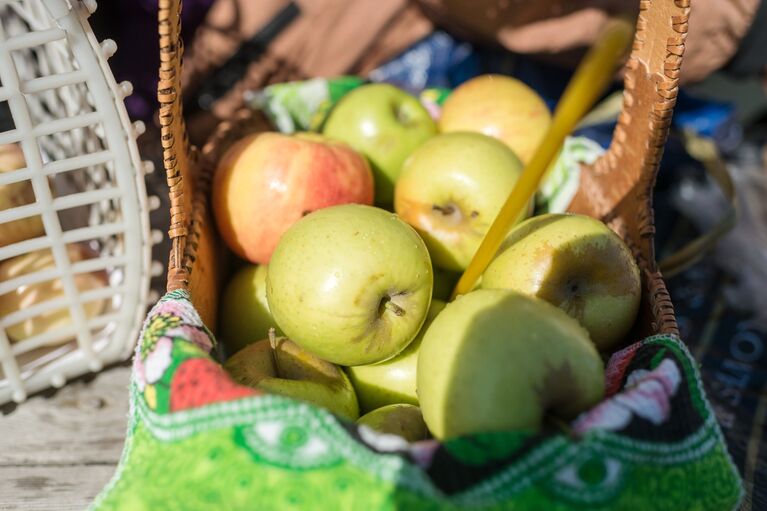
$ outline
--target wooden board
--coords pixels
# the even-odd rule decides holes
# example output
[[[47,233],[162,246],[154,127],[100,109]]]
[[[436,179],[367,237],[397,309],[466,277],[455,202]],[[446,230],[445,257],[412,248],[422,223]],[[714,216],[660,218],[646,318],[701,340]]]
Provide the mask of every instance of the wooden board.
[[[121,454],[127,421],[129,367],[124,365],[109,369],[95,376],[78,380],[55,392],[47,392],[31,398],[20,406],[7,405],[0,409],[0,510],[84,510],[111,477]]]

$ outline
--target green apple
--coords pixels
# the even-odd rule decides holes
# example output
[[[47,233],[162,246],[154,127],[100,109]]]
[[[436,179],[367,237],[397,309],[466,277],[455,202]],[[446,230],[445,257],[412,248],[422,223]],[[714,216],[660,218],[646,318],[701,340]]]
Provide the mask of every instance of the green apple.
[[[267,265],[247,265],[239,270],[231,279],[227,285],[222,295],[219,317],[220,335],[228,349],[234,352],[239,350],[251,343],[264,338],[270,329],[277,326],[270,312],[266,295],[266,277],[268,269]],[[277,328],[276,335],[282,335],[281,331]]]
[[[492,290],[480,289],[461,296],[446,306],[427,329],[418,355],[417,380],[419,401],[425,422],[434,436],[441,439],[476,433],[509,430],[539,431],[546,413],[568,420],[599,402],[604,394],[604,371],[601,359],[587,332],[576,321],[561,310],[542,300],[507,290]]]
[[[437,132],[436,124],[418,99],[392,85],[386,84],[370,84],[358,88],[345,95],[331,111],[323,127],[323,133],[327,136],[347,143],[367,157],[373,170],[375,185],[375,203],[382,205],[391,205],[393,199],[394,185],[403,163],[412,151]]]
[[[376,363],[397,355],[414,339],[425,319],[431,298],[433,279],[431,264],[426,246],[414,230],[394,214],[374,207],[350,204],[321,209],[302,218],[283,235],[272,257],[267,277],[267,298],[273,316],[284,333],[303,348],[330,362],[348,366]]]
[[[423,336],[430,323],[447,304],[440,300],[433,299],[425,322],[416,338],[399,354],[393,358],[377,364],[348,367],[347,372],[355,389],[362,411],[367,412],[390,404],[403,403],[418,405],[418,399],[416,393],[416,371],[418,352]]]
[[[410,404],[391,404],[372,411],[364,415],[357,420],[357,424],[366,426],[380,433],[391,434],[399,436],[410,442],[423,440],[429,437],[429,433],[419,408]]]
[[[224,366],[234,380],[244,385],[261,389],[267,392],[311,403],[324,408],[344,418],[355,420],[359,415],[359,408],[354,390],[346,374],[338,367],[302,349],[285,337],[276,337],[270,331],[270,339],[265,339],[245,347],[227,360]]]
[[[476,131],[501,140],[525,163],[529,162],[534,152],[545,136],[551,124],[551,114],[543,99],[532,89],[519,80],[506,76],[492,74],[479,76],[462,84],[453,91],[444,103],[439,120],[439,130],[443,133],[462,131]]]
[[[481,287],[489,289],[510,289],[543,299],[562,309],[578,320],[589,333],[592,340],[601,351],[608,350],[625,337],[635,322],[641,298],[641,286],[640,273],[631,251],[617,235],[599,220],[584,215],[548,214],[532,218],[519,225],[512,231],[483,275]]]
[[[395,191],[395,211],[419,232],[426,243],[435,266],[456,272],[465,270],[489,228],[510,194],[522,171],[522,164],[509,148],[497,140],[482,134],[469,132],[445,134],[433,137],[416,150],[404,164]],[[529,214],[529,209],[520,216],[519,221]]]

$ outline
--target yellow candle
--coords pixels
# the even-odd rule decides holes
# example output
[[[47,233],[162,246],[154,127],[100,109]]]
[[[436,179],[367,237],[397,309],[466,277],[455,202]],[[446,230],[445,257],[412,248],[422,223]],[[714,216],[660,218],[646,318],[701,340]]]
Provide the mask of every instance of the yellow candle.
[[[450,299],[470,291],[491,261],[514,222],[535,193],[545,172],[562,145],[566,137],[575,127],[579,121],[591,108],[612,78],[619,60],[627,48],[633,34],[633,26],[623,19],[617,19],[610,22],[579,65],[556,107],[550,128],[525,169],[501,210],[488,231],[472,260],[458,282]]]

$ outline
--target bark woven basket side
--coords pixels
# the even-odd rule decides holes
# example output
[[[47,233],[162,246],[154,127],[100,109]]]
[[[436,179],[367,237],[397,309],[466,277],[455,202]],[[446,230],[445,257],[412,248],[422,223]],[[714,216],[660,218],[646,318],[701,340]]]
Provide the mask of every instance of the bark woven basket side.
[[[584,168],[579,189],[569,210],[602,219],[627,242],[632,249],[641,269],[644,288],[642,309],[631,337],[635,341],[642,336],[659,333],[679,334],[671,301],[655,261],[652,193],[678,90],[678,78],[688,24],[689,0],[641,0],[632,52],[626,66],[624,102],[610,148],[595,164]],[[205,323],[214,328],[218,293],[223,270],[218,258],[223,257],[211,219],[208,198],[212,174],[220,157],[234,141],[249,133],[269,129],[268,121],[260,114],[242,110],[232,120],[221,123],[200,154],[187,140],[181,104],[181,72],[183,45],[180,36],[180,18],[181,0],[160,0],[159,20],[161,49],[160,81],[158,91],[164,160],[171,200],[171,223],[169,234],[172,241],[167,290],[188,289]]]

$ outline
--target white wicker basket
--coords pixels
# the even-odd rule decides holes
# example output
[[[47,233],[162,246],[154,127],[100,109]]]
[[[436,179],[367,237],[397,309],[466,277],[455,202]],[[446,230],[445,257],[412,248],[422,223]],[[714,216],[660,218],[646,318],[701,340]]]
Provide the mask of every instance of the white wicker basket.
[[[0,195],[15,183],[31,183],[35,201],[0,210],[0,226],[20,219],[41,218],[44,232],[0,247],[0,265],[45,253],[52,264],[17,274],[0,276],[0,300],[28,291],[22,306],[0,317],[0,403],[24,400],[28,394],[53,386],[62,386],[67,380],[128,357],[146,309],[149,291],[151,248],[144,174],[152,170],[149,162],[141,163],[134,138],[144,130],[141,123],[131,124],[122,100],[132,91],[131,83],[116,84],[106,60],[117,50],[114,41],[97,42],[86,18],[97,8],[93,0],[0,0],[0,112],[7,112],[0,133],[0,144],[19,144],[26,164],[21,168],[0,173]],[[83,289],[79,279],[89,275],[102,275],[101,284]],[[71,259],[73,247],[86,247],[89,257]],[[42,321],[58,310],[66,318],[55,324]],[[46,285],[61,288],[58,294],[36,292]],[[20,324],[30,327],[26,337],[15,334]]]

